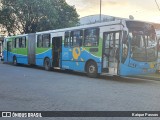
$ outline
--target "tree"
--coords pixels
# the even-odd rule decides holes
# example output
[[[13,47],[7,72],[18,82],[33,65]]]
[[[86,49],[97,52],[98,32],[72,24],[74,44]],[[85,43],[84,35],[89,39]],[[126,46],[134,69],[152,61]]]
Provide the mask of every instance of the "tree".
[[[0,24],[1,24],[7,29],[8,33],[10,33],[14,34],[17,32],[22,33],[20,34],[27,33],[32,33],[40,31],[51,30],[61,28],[69,27],[74,26],[78,23],[79,19],[78,20],[79,15],[78,15],[74,6],[70,6],[64,1],[66,0],[1,0],[0,19]]]

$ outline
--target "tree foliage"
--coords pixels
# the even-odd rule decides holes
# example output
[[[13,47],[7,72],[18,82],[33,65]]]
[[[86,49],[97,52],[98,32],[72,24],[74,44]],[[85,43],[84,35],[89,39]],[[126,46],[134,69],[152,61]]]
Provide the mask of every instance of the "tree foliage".
[[[61,28],[75,26],[78,22],[78,17],[79,17],[74,6],[70,6],[64,1],[66,0],[1,0],[0,19],[0,24],[1,24],[7,29],[8,33],[16,33],[17,31],[22,34],[23,33],[32,33],[34,32],[48,30]]]

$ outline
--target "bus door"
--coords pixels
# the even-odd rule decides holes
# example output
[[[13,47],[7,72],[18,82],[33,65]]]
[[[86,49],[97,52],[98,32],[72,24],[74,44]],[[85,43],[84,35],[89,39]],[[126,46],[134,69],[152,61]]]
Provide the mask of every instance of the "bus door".
[[[52,40],[52,62],[53,60],[52,65],[54,67],[61,67],[61,60],[62,56],[61,58],[62,53],[61,55],[62,49],[62,37],[53,37]]]
[[[35,65],[35,52],[36,38],[36,34],[34,33],[32,33],[28,35],[28,64],[33,65]]]
[[[118,75],[119,59],[119,50],[120,52],[119,48],[120,44],[119,45],[120,41],[119,43],[120,39],[120,33],[119,31],[115,32],[115,31],[113,32],[107,32],[103,34],[103,54],[102,58],[103,62],[103,66],[102,64],[103,68],[102,71],[106,73],[114,75]]]
[[[7,43],[7,61],[12,61],[11,55],[12,43],[13,42],[9,41]]]

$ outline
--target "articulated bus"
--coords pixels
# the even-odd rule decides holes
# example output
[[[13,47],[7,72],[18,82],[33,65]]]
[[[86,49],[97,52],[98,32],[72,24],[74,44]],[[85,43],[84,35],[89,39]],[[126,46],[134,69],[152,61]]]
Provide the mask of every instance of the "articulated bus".
[[[24,64],[41,66],[45,68],[45,70],[55,69],[58,68],[64,70],[70,70],[82,72],[86,73],[90,77],[96,77],[101,74],[112,75],[125,76],[129,76],[143,74],[154,73],[156,70],[156,64],[158,51],[157,50],[157,44],[151,44],[157,42],[155,31],[154,27],[149,23],[139,21],[129,20],[117,20],[115,21],[99,23],[68,28],[34,33],[7,37],[4,41],[3,48],[4,61],[13,63],[14,65],[19,64]]]

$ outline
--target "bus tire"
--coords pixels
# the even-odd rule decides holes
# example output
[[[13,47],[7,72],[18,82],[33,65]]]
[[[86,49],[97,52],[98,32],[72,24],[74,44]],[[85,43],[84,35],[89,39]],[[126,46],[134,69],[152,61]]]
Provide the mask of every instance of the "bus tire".
[[[15,66],[19,65],[17,63],[17,59],[14,55],[13,60],[13,65]]]
[[[86,68],[87,76],[91,77],[92,78],[98,77],[98,71],[96,62],[92,61],[90,61],[89,63],[88,61]]]
[[[51,66],[50,59],[49,58],[45,58],[44,63],[44,68],[45,70],[50,71],[51,70]]]

